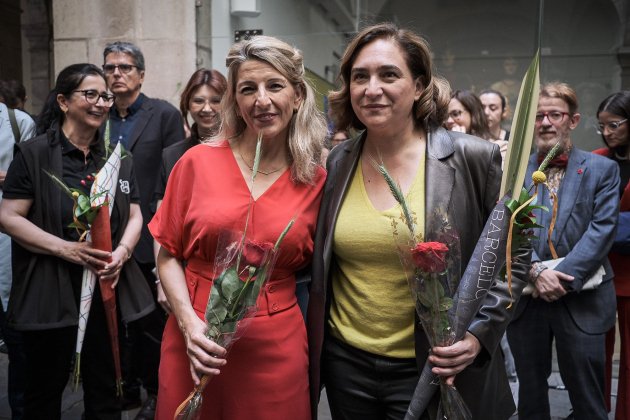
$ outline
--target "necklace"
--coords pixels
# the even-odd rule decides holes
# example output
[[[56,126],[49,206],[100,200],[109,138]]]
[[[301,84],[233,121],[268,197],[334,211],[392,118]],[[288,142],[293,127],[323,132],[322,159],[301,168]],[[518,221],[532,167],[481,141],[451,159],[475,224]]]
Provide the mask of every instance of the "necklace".
[[[268,171],[263,171],[260,169],[257,170],[257,172],[265,176],[270,175],[279,171],[285,168],[285,166],[283,165],[275,169]],[[253,165],[249,165],[241,153],[240,150],[236,149],[239,155],[249,170],[253,172]]]
[[[71,140],[69,136],[66,135],[66,137],[70,144],[71,144],[77,149],[81,151],[85,154],[89,153],[90,145],[80,145]]]

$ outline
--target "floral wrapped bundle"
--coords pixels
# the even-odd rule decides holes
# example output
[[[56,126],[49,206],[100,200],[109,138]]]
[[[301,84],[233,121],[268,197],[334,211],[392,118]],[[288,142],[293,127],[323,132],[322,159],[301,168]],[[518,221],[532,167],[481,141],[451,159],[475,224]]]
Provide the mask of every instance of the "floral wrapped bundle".
[[[249,241],[242,233],[225,232],[219,237],[213,275],[214,280],[212,286],[205,314],[207,329],[206,336],[228,351],[237,339],[241,337],[249,322],[256,313],[257,307],[256,302],[273,268],[279,252],[279,246],[293,223],[292,219],[275,243]],[[202,393],[211,377],[205,375],[189,396],[176,410],[175,419],[197,420],[201,413]]]
[[[454,303],[449,310],[449,315],[456,314],[453,318],[455,342],[463,337],[491,287],[497,279],[502,279],[506,275],[510,295],[512,291],[512,276],[516,257],[522,257],[518,268],[522,271],[526,269],[531,252],[527,245],[531,239],[530,229],[537,226],[535,219],[531,216],[532,204],[528,192],[521,189],[524,179],[534,131],[534,119],[537,107],[539,86],[539,65],[540,57],[537,52],[523,79],[511,131],[510,140],[503,173],[500,194],[504,198],[500,200],[491,213],[482,232],[453,299]],[[436,375],[432,373],[432,365],[427,361],[423,369],[406,415],[405,420],[419,419],[425,411],[437,388],[431,385],[436,383]],[[443,412],[439,418],[465,418],[456,413]],[[510,198],[508,194],[512,194],[514,198]]]
[[[112,287],[114,279],[103,280],[99,279],[99,287],[104,307],[110,341],[114,362],[114,366],[116,378],[116,390],[118,396],[122,396],[122,378],[120,358],[120,351],[118,335],[117,306],[115,290]],[[94,248],[110,252],[112,251],[111,229],[109,204],[106,200],[105,203],[99,208],[90,230],[92,245]],[[79,362],[77,361],[77,370],[79,367]]]
[[[456,296],[461,258],[459,248],[459,238],[456,232],[448,222],[446,215],[434,214],[428,222],[438,227],[437,236],[430,241],[416,243],[411,249],[410,253],[413,264],[413,275],[408,277],[418,316],[431,346],[449,346],[455,343],[458,338],[456,328],[459,321],[458,300]],[[441,395],[438,411],[438,419],[470,419],[471,415],[459,392],[452,386],[447,385],[443,378],[439,378],[439,383]]]
[[[439,306],[433,310],[439,321],[433,321],[438,329],[437,333],[432,331],[423,324],[431,345],[445,346],[450,345],[463,338],[470,324],[491,287],[500,277],[501,271],[506,261],[506,253],[507,235],[510,221],[509,212],[505,205],[505,200],[501,200],[495,207],[487,221],[464,273],[452,295],[452,300],[440,297]],[[432,365],[427,361],[404,419],[418,419],[426,409],[435,392],[439,383],[442,394],[438,419],[470,419],[471,415],[456,389],[445,384],[443,380],[436,381],[437,376],[431,372]],[[448,273],[433,273],[429,275],[420,270],[419,275],[428,276],[447,277]],[[430,295],[435,305],[436,294]],[[435,341],[436,337],[445,341]],[[453,271],[456,277],[458,272]]]
[[[457,327],[459,323],[458,301],[455,295],[458,289],[461,256],[458,234],[449,222],[446,214],[438,212],[427,218],[428,225],[432,226],[435,237],[422,240],[422,236],[417,230],[416,224],[407,204],[404,195],[383,164],[374,163],[376,168],[383,176],[392,194],[402,208],[402,219],[409,230],[410,242],[402,241],[396,228],[394,234],[397,243],[397,250],[407,278],[419,319],[431,346],[450,346],[459,338]],[[440,383],[441,396],[438,419],[465,420],[472,418],[459,392],[452,386],[447,385],[443,378],[436,382],[436,376],[432,374],[428,378],[429,388],[436,389],[431,384]],[[415,392],[419,392],[420,382]],[[427,406],[423,406],[420,415]]]
[[[52,174],[48,173],[52,180],[74,201],[73,210],[73,223],[69,226],[76,229],[80,235],[80,240],[89,240],[94,248],[110,252],[112,251],[111,228],[110,219],[113,208],[109,204],[114,202],[123,152],[120,142],[107,157],[103,166],[96,175],[92,178],[93,182],[89,196],[79,189],[67,187],[60,178]],[[97,278],[97,274],[87,268],[83,268],[82,283],[80,298],[79,323],[76,346],[76,356],[73,379],[76,388],[80,379],[80,371],[81,353]],[[121,373],[115,291],[111,287],[113,280],[98,282],[104,304],[115,369],[117,395],[122,395],[122,377]],[[105,136],[106,150],[109,150],[109,122],[107,122]]]

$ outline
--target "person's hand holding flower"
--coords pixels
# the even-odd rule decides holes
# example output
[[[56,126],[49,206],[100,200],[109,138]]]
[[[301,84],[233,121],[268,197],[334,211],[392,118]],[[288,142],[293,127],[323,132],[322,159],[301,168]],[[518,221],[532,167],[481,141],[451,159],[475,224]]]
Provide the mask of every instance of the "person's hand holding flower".
[[[208,328],[205,322],[194,315],[185,324],[180,326],[186,345],[187,352],[189,359],[191,376],[195,386],[199,386],[202,375],[210,375],[212,376],[220,374],[220,367],[224,366],[227,362],[224,357],[227,353],[226,349],[220,346],[208,338],[206,334]]]

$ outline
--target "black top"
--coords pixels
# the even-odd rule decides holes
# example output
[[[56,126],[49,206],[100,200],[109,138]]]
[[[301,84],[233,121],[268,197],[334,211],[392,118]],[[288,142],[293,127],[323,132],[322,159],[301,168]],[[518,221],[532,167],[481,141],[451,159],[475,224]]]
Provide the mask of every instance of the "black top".
[[[184,140],[178,142],[164,149],[162,153],[162,161],[159,175],[157,181],[152,204],[155,212],[156,205],[158,201],[163,199],[168,179],[173,168],[177,162],[184,154],[187,151],[194,146],[201,143],[197,134],[196,125],[193,125],[191,132],[191,136]]]
[[[67,240],[77,233],[72,229],[67,229],[67,221],[71,220],[72,201],[52,180],[44,171],[54,174],[72,187],[83,188],[81,184],[81,174],[72,174],[73,167],[88,174],[104,165],[104,142],[96,140],[87,157],[70,144],[58,128],[19,145],[19,149],[7,173],[4,199],[28,199],[33,200],[26,219],[48,233]],[[12,249],[13,282],[7,320],[11,326],[21,330],[35,330],[70,326],[78,324],[78,302],[83,267],[54,256],[32,252],[13,240]],[[127,322],[140,318],[153,310],[154,306],[152,295],[135,261],[131,259],[124,264],[116,291],[122,320]],[[112,214],[112,243],[115,248],[123,234],[129,218],[131,201],[138,202],[131,158],[123,158],[121,165]]]
[[[61,178],[67,187],[79,189],[89,195],[93,182],[93,178],[105,161],[105,157],[103,144],[97,141],[90,146],[90,151],[86,157],[82,151],[78,149],[67,139],[62,130],[58,130],[62,154],[62,163],[63,169]],[[28,175],[27,169],[23,160],[18,160],[11,170],[11,175],[7,174],[4,189],[4,197],[11,199],[32,199],[34,193],[31,180]],[[59,189],[61,196],[61,214],[63,229],[63,240],[78,241],[80,236],[76,229],[69,227],[72,222],[73,200]],[[134,182],[130,182],[130,203],[138,204],[140,199]],[[112,231],[116,231],[118,227],[118,209],[114,206],[111,219],[112,225]],[[89,175],[93,176],[88,179]]]

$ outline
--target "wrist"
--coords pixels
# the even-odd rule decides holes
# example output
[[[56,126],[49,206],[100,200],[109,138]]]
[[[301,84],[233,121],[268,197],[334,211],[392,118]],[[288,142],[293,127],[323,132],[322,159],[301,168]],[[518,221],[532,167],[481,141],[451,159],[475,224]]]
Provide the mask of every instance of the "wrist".
[[[132,255],[132,251],[131,248],[124,243],[123,242],[119,242],[118,247],[124,249],[126,253],[126,261],[130,259]]]
[[[533,263],[529,272],[529,281],[532,283],[536,283],[537,280],[542,272],[548,268],[549,267],[545,266],[542,262],[537,262]]]

